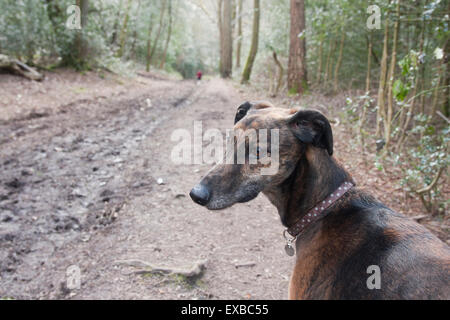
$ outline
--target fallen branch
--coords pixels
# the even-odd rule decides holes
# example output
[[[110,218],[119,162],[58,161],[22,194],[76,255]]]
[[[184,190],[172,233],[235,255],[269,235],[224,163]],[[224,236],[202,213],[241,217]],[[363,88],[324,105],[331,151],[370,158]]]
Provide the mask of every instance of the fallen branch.
[[[417,215],[419,216],[414,216],[410,218],[418,222],[421,220],[425,219],[426,218],[430,216],[427,215]]]
[[[41,81],[44,77],[41,73],[37,72],[36,70],[21,62],[6,55],[0,54],[0,69],[4,69],[20,75],[28,79],[37,81]]]
[[[433,181],[428,186],[423,188],[416,191],[414,191],[418,194],[422,194],[432,190],[438,181],[441,175],[444,170],[444,167],[441,167],[438,172]]]
[[[437,114],[449,124],[450,124],[450,120],[444,115],[439,111],[436,111]]]
[[[135,259],[129,260],[120,260],[113,263],[116,265],[123,265],[137,268],[141,269],[133,272],[135,274],[152,274],[175,275],[182,276],[188,279],[196,278],[202,276],[204,271],[206,270],[206,261],[201,261],[197,262],[193,265],[186,268],[169,267],[161,266],[155,266],[148,263],[144,261]]]
[[[273,58],[275,62],[276,65],[278,66],[279,72],[277,83],[275,91],[272,96],[274,97],[277,96],[280,89],[282,85],[284,73],[284,69],[281,63],[278,59],[277,54],[274,50],[273,53]]]

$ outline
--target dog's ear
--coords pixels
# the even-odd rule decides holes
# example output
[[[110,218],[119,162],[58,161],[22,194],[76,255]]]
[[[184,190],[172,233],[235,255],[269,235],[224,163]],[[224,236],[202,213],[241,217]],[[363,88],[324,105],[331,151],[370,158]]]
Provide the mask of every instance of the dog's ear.
[[[313,145],[313,146],[326,149],[329,155],[333,155],[333,138],[331,126],[327,118],[319,112],[314,110],[300,110],[293,115],[288,119],[288,123],[295,136],[304,143]]]
[[[239,106],[237,110],[235,118],[234,123],[235,124],[243,118],[245,117],[248,111],[251,107],[252,106],[249,102],[245,102],[245,103]]]

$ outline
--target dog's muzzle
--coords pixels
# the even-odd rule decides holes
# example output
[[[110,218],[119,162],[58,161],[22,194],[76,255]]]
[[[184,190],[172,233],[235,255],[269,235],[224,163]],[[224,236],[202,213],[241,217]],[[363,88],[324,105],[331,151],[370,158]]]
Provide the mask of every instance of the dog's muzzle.
[[[198,184],[191,190],[190,194],[189,194],[193,201],[200,205],[204,206],[207,205],[210,199],[211,194],[208,187],[202,184]]]

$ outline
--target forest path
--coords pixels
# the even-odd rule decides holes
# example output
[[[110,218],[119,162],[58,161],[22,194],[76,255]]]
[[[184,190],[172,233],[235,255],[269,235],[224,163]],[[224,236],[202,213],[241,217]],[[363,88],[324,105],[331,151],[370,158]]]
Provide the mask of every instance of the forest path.
[[[194,121],[201,121],[203,129],[217,128],[223,132],[232,126],[236,107],[244,101],[268,99],[265,93],[235,86],[231,82],[215,79],[200,82],[171,80],[145,73],[136,79],[100,78],[93,74],[81,75],[64,71],[49,76],[43,83],[33,83],[6,75],[0,77],[1,108],[0,121],[0,297],[26,298],[121,299],[286,299],[289,279],[295,261],[284,253],[283,229],[275,208],[261,195],[250,203],[238,204],[223,211],[211,212],[193,203],[187,194],[212,165],[175,165],[171,159],[172,148],[179,143],[170,139],[175,129],[184,129],[193,133]],[[335,120],[333,126],[336,156],[353,175],[359,185],[365,187],[392,208],[410,215],[421,214],[420,205],[406,198],[394,179],[397,173],[389,168],[384,174],[376,170],[360,156],[359,146],[351,143],[351,130]],[[277,106],[302,106],[320,109],[331,119],[339,119],[336,112],[345,100],[342,96],[328,97],[310,95],[299,101],[285,98],[272,99]],[[200,261],[206,261],[206,270],[197,281],[186,281],[184,277],[142,273],[142,262],[158,267],[187,268]],[[67,288],[68,270],[71,265],[80,270],[81,284],[79,289]],[[440,228],[432,223],[426,225],[439,234]],[[448,241],[448,233],[441,238]]]
[[[139,299],[202,298],[240,299],[245,298],[287,299],[288,281],[294,260],[283,253],[282,227],[275,209],[262,195],[250,203],[240,204],[222,212],[210,212],[192,202],[187,193],[211,165],[174,165],[170,158],[172,148],[178,143],[170,141],[172,132],[180,128],[193,132],[193,121],[202,121],[204,129],[217,128],[223,131],[231,127],[236,107],[244,98],[228,83],[215,78],[197,85],[195,81],[178,81],[140,77],[138,82],[118,92],[107,87],[81,99],[76,95],[63,99],[51,110],[42,98],[36,90],[23,98],[35,102],[32,112],[5,118],[0,125],[0,209],[1,221],[0,228],[0,297],[27,298],[92,298],[96,299],[123,298]],[[204,275],[194,284],[179,277],[134,274],[135,267],[120,265],[116,261],[136,259],[158,266],[182,268],[202,260],[207,260]],[[81,271],[81,288],[74,290],[67,288],[67,268],[74,265]],[[48,98],[59,88],[43,88]],[[5,115],[13,114],[8,105],[4,105]],[[165,184],[156,183],[161,177]]]

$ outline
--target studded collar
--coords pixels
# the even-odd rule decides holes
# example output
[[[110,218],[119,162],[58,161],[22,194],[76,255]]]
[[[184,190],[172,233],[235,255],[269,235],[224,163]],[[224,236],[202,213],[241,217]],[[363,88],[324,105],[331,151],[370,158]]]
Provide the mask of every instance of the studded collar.
[[[290,240],[291,242],[295,239],[310,225],[316,221],[323,216],[324,211],[332,205],[338,200],[354,186],[354,184],[350,182],[344,182],[332,193],[328,197],[322,201],[318,203],[293,225],[284,231],[295,238]]]

